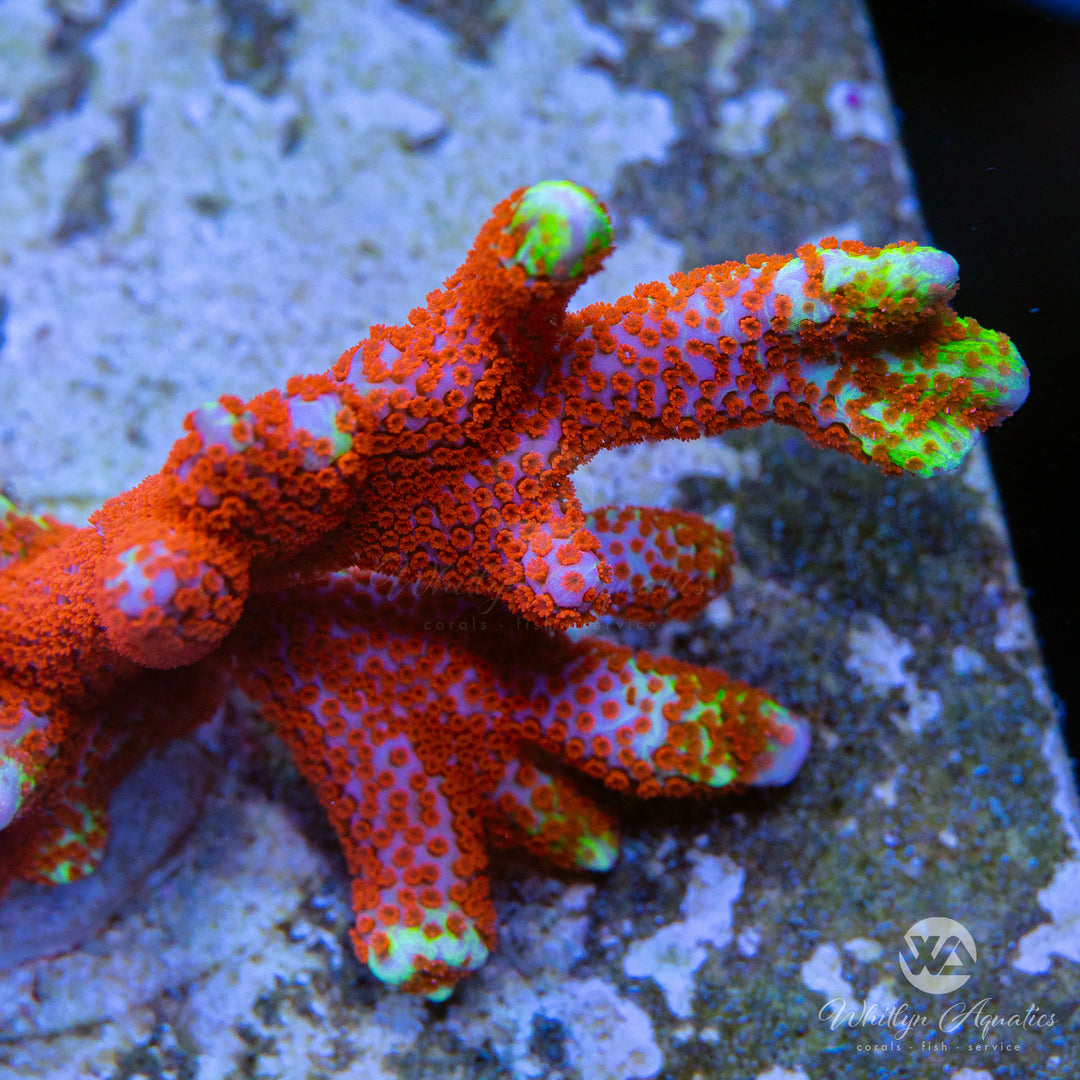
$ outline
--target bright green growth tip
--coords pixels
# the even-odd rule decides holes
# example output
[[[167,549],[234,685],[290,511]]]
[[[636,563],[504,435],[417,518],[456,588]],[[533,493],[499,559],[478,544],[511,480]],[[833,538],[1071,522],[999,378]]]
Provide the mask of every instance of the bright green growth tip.
[[[570,281],[582,275],[588,258],[605,252],[612,244],[611,222],[602,204],[588,189],[568,181],[545,181],[529,187],[522,195],[509,227],[511,234],[521,239],[515,254],[506,265],[521,265],[530,278],[549,278],[559,281]]]
[[[597,831],[575,828],[581,824],[559,804],[559,799],[556,792],[554,806],[548,809],[531,808],[534,816],[529,823],[519,823],[523,831],[530,838],[543,838],[552,856],[558,859],[569,858],[574,865],[582,869],[598,872],[610,870],[618,859],[619,841],[615,831],[608,829]]]
[[[582,837],[577,846],[574,859],[575,865],[582,869],[597,872],[605,872],[612,869],[618,857],[618,843],[612,833],[601,835],[590,835]]]
[[[980,326],[973,318],[959,318],[956,325],[965,331],[965,337],[940,344],[937,356],[937,368],[945,370],[956,370],[969,380],[972,390],[971,404],[991,410],[1004,418],[1015,412],[1026,401],[1029,390],[1029,373],[1018,350],[1006,335]]]
[[[897,302],[912,297],[921,309],[957,284],[959,270],[957,262],[945,252],[929,247],[882,249],[878,255],[848,253],[840,249],[823,251],[823,288],[827,295],[844,287],[853,311],[872,311],[884,300]]]
[[[382,956],[371,950],[367,961],[369,969],[382,983],[397,987],[404,985],[417,971],[414,959],[445,963],[452,969],[464,971],[476,971],[488,957],[488,950],[474,926],[470,922],[460,936],[456,936],[444,927],[449,910],[428,913],[428,923],[441,924],[443,932],[434,938],[428,936],[425,927],[408,927],[399,925],[387,928],[386,935],[389,941],[389,948]],[[430,1001],[443,1001],[451,995],[452,987],[443,985],[425,993]]]
[[[873,421],[873,427],[853,423],[865,451],[873,457],[883,446],[890,462],[915,475],[934,476],[958,468],[981,435],[986,422],[998,422],[1014,413],[1028,397],[1029,374],[1017,349],[1005,335],[981,327],[975,320],[958,318],[953,325],[953,337],[938,344],[931,366],[917,346],[881,352],[892,378],[899,380],[910,407],[896,410],[883,400],[859,406],[862,390],[849,384],[836,394],[837,405],[850,417]],[[961,386],[967,389],[962,396],[956,392]]]

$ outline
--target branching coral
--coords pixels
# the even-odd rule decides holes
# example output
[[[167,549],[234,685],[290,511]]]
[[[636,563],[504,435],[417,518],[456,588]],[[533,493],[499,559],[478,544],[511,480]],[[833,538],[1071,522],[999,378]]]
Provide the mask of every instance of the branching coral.
[[[495,915],[488,898],[486,840],[516,845],[559,865],[606,869],[618,850],[612,812],[572,778],[576,770],[618,793],[680,795],[790,781],[809,749],[808,725],[762,693],[712,670],[558,632],[612,611],[631,619],[690,618],[730,582],[731,539],[693,514],[618,507],[584,513],[569,477],[597,451],[646,439],[691,439],[774,420],[801,428],[813,441],[891,471],[932,474],[956,467],[982,431],[1009,415],[1026,396],[1027,373],[1009,340],[950,310],[957,266],[946,254],[908,243],[876,248],[828,239],[787,256],[754,256],[639,286],[631,297],[566,314],[569,297],[612,248],[609,216],[591,192],[570,183],[540,183],[497,206],[461,268],[399,327],[377,327],[324,374],[301,376],[248,402],[226,396],[191,413],[162,471],[102,506],[84,530],[22,515],[5,500],[0,511],[0,887],[15,878],[58,883],[90,873],[105,849],[109,792],[147,751],[208,718],[230,676],[262,707],[333,820],[354,879],[355,951],[380,979],[439,999],[484,959],[495,943]]]

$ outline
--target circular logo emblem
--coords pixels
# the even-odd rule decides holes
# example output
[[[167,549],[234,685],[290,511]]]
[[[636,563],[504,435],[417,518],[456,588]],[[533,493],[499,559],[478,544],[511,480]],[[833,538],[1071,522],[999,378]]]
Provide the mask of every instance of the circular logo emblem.
[[[927,993],[938,995],[956,991],[966,983],[973,973],[977,955],[976,945],[971,935],[961,923],[945,917],[931,917],[916,922],[905,933],[905,948],[897,955],[904,975],[911,985]]]

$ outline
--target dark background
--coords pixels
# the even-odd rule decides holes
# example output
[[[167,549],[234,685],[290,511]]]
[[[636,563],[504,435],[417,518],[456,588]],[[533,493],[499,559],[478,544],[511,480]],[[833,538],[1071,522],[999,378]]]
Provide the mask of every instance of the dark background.
[[[1080,10],[1080,4],[1025,4],[994,0],[870,0],[869,4],[924,211],[935,244],[957,257],[962,271],[958,310],[1012,336],[1031,372],[1031,398],[1015,416],[988,437],[991,460],[1005,505],[1008,525],[1055,692],[1064,705],[1072,758],[1080,757],[1077,580],[1080,575],[1080,481],[1076,446],[1080,431],[1080,103]]]

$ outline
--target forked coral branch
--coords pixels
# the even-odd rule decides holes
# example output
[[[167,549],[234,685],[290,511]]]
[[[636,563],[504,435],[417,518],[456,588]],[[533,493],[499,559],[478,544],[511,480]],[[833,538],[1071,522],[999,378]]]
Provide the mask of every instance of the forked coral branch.
[[[91,873],[106,849],[108,797],[121,777],[151,749],[208,719],[231,677],[261,706],[334,822],[353,878],[355,952],[382,981],[441,999],[494,948],[496,922],[488,891],[487,841],[516,845],[556,864],[598,870],[611,867],[619,845],[613,813],[574,774],[641,798],[790,782],[809,749],[809,725],[763,693],[711,669],[560,633],[610,611],[630,619],[690,618],[730,582],[731,538],[694,514],[629,507],[584,512],[571,473],[600,450],[645,440],[694,439],[773,420],[800,428],[814,442],[893,472],[931,475],[957,467],[984,429],[1007,418],[1027,396],[1027,372],[1009,339],[951,311],[957,267],[947,254],[907,242],[878,248],[827,239],[784,256],[757,255],[638,286],[632,296],[567,314],[568,300],[612,249],[609,214],[591,191],[565,181],[522,189],[496,207],[461,268],[399,327],[378,326],[323,374],[298,376],[248,402],[227,396],[193,411],[162,470],[100,508],[82,530],[0,506],[0,887],[15,879],[61,883]]]

